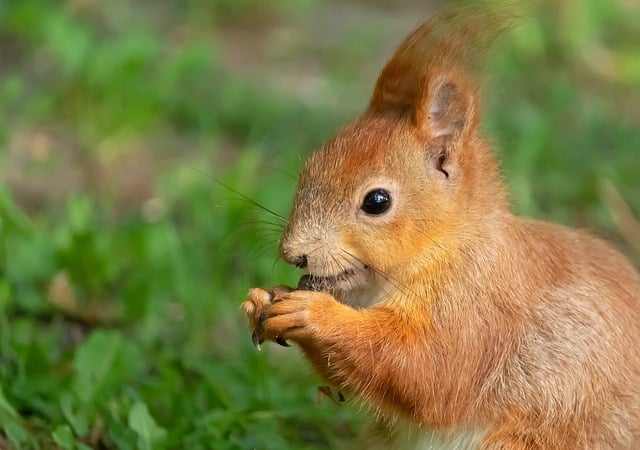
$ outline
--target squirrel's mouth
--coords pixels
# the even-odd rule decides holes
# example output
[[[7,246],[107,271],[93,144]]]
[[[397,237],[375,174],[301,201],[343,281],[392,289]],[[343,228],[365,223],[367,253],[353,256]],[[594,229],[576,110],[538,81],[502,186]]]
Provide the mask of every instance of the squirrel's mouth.
[[[355,269],[348,269],[334,276],[324,277],[318,277],[318,279],[328,283],[337,283],[341,282],[346,281],[355,276]]]
[[[311,274],[306,274],[301,277],[298,284],[297,289],[304,290],[331,292],[337,289],[343,288],[343,286],[348,287],[356,275],[356,271],[353,269],[348,269],[333,276],[319,276]]]

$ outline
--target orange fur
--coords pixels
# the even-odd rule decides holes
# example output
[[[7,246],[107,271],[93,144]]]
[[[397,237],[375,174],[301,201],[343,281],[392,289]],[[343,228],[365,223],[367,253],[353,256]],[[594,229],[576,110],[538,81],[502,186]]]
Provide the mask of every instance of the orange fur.
[[[281,255],[289,262],[304,265],[311,274],[335,281],[334,295],[321,292],[253,289],[244,305],[252,330],[259,330],[261,339],[295,341],[322,377],[371,406],[386,423],[407,422],[415,431],[427,426],[447,434],[469,429],[478,434],[481,449],[640,449],[640,276],[620,253],[587,233],[511,215],[497,164],[486,141],[478,134],[479,96],[472,76],[477,54],[468,39],[481,28],[501,29],[505,14],[475,13],[447,14],[426,22],[406,39],[380,75],[369,109],[308,159],[304,167],[289,220],[281,242]],[[382,215],[367,215],[360,209],[366,192],[381,187],[391,193],[391,208]],[[480,36],[480,47],[492,39]]]

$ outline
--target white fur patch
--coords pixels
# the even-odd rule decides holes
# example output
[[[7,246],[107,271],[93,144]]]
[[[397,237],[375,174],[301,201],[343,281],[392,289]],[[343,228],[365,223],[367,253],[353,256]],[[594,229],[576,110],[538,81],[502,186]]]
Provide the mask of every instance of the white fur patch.
[[[476,450],[485,434],[482,430],[460,430],[449,433],[420,428],[405,424],[397,424],[389,427],[378,424],[367,429],[363,436],[361,448],[371,450]]]

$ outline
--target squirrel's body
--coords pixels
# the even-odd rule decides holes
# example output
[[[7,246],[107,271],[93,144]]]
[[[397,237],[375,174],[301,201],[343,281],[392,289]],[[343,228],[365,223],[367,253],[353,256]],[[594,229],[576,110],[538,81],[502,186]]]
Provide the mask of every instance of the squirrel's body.
[[[332,287],[329,292],[252,290],[245,308],[258,339],[296,341],[322,377],[374,408],[380,421],[369,430],[367,448],[469,447],[487,449],[640,449],[640,276],[621,254],[587,233],[552,224],[512,216],[495,160],[486,141],[478,133],[479,108],[476,88],[467,72],[467,52],[458,48],[469,28],[447,35],[429,20],[408,37],[381,74],[369,109],[306,162],[281,244],[282,256]]]

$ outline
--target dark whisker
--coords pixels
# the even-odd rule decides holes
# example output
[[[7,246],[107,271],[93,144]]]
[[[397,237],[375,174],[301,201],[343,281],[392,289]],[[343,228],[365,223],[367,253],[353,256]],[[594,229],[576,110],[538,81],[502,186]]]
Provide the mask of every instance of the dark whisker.
[[[283,174],[291,179],[295,181],[297,181],[298,178],[290,173],[284,170],[274,166],[269,166],[270,169],[274,171],[279,172]]]
[[[266,212],[277,218],[282,222],[286,222],[286,218],[270,209],[260,204],[256,201],[245,195],[228,185],[220,181],[206,173],[197,168],[192,168],[197,172],[209,178],[216,183],[221,186],[225,188],[238,196],[242,199],[257,207]]]
[[[271,269],[272,275],[273,273],[276,265],[279,261],[280,260],[279,256],[275,256],[274,260],[272,264]]]
[[[228,248],[228,246],[232,246],[244,241],[243,237],[246,236],[246,232],[249,230],[254,230],[253,225],[247,224],[239,224],[235,229],[231,230],[223,236],[219,243],[219,248]],[[258,233],[254,234],[260,238],[268,238],[268,239],[276,242],[279,240],[280,232],[279,230],[258,229]]]
[[[330,254],[331,258],[340,268],[342,273],[348,269],[332,254],[331,255]],[[350,288],[353,288],[352,282],[349,278],[348,281]]]
[[[390,276],[383,271],[370,264],[366,263],[356,256],[350,252],[343,249],[342,252],[350,257],[354,260],[367,267],[394,286],[397,290],[405,295],[410,295],[408,294],[416,295],[408,286],[393,277]],[[377,285],[378,288],[382,289],[381,285]],[[389,292],[383,291],[386,295]]]
[[[257,220],[244,221],[243,223],[249,224],[262,225],[270,225],[276,227],[278,227],[281,231],[283,228],[283,224],[279,222],[273,222],[266,220],[261,220],[255,219]]]
[[[253,261],[271,252],[271,250],[275,245],[274,241],[268,241],[264,242],[261,242],[249,251],[246,256],[248,261]]]
[[[243,221],[235,227],[234,231],[248,231],[248,230],[261,232],[266,231],[282,233],[282,227],[278,224],[274,224],[267,222],[245,222]]]

